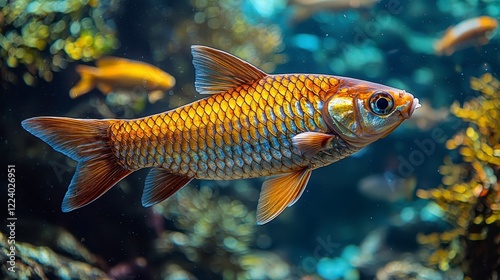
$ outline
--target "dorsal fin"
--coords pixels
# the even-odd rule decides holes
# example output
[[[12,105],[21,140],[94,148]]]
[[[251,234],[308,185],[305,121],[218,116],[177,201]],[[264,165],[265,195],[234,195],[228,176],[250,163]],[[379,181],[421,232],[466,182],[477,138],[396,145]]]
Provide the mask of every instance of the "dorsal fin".
[[[201,94],[213,94],[223,92],[237,87],[244,84],[250,84],[268,75],[267,74],[251,64],[236,57],[228,53],[212,48],[204,46],[195,45],[191,47],[196,78],[195,83],[196,90]]]

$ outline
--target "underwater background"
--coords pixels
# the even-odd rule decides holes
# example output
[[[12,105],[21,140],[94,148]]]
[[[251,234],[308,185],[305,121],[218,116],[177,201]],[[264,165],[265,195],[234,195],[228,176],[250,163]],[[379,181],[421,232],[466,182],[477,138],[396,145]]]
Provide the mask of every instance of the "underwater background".
[[[50,1],[0,0],[1,146],[2,193],[0,214],[5,225],[0,227],[0,278],[5,279],[498,279],[500,270],[500,115],[500,35],[494,31],[487,34],[489,42],[473,42],[449,55],[437,55],[433,47],[450,26],[478,16],[500,17],[500,0],[383,1],[229,0],[148,1],[94,0]],[[135,172],[89,206],[67,213],[61,212],[61,203],[77,164],[22,129],[21,120],[36,116],[65,116],[83,118],[136,118],[172,109],[203,97],[194,89],[194,70],[190,48],[194,43],[224,50],[250,62],[268,73],[322,73],[362,79],[407,90],[420,100],[423,106],[394,132],[351,156],[314,172],[301,199],[270,223],[258,227],[255,222],[255,212],[262,179],[227,181],[194,181],[167,200],[150,208],[143,208],[140,201],[147,170]],[[154,99],[142,88],[103,95],[98,89],[75,99],[70,98],[69,91],[80,79],[74,68],[79,64],[94,65],[94,61],[108,55],[151,63],[176,78],[176,86]],[[15,207],[9,206],[8,198],[15,199]]]

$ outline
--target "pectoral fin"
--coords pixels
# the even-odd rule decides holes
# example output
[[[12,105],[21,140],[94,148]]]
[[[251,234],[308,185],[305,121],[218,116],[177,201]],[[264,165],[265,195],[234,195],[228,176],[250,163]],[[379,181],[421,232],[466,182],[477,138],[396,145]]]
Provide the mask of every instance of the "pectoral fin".
[[[166,199],[172,195],[190,182],[193,179],[185,176],[173,174],[164,169],[160,168],[153,168],[148,174],[146,178],[145,186],[142,198],[142,204],[144,207],[148,207],[160,202]]]
[[[283,174],[267,179],[263,184],[258,204],[257,215],[257,224],[261,225],[270,221],[279,215],[285,208],[294,204],[299,199],[305,188],[312,172],[309,168],[297,171]]]
[[[323,150],[328,149],[331,145],[332,140],[335,138],[335,135],[317,132],[303,132],[293,137],[292,140],[293,145],[299,149],[306,157],[312,157]]]

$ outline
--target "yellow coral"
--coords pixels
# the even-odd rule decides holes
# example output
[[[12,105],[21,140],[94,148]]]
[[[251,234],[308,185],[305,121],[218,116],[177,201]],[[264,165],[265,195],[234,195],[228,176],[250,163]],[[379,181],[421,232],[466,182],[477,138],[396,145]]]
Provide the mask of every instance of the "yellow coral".
[[[435,189],[427,190],[418,190],[417,194],[420,198],[432,200],[444,210],[446,220],[453,226],[454,230],[438,234],[424,235],[419,235],[418,242],[432,250],[427,259],[429,264],[437,266],[440,270],[448,270],[452,264],[462,263],[465,253],[457,254],[463,252],[469,252],[473,250],[474,242],[480,242],[490,238],[488,234],[494,224],[496,231],[500,226],[500,208],[499,183],[495,174],[500,168],[500,111],[500,82],[488,73],[479,78],[471,78],[471,89],[481,92],[481,95],[465,103],[461,108],[456,101],[451,107],[451,112],[469,124],[464,131],[459,132],[446,143],[446,147],[451,150],[458,150],[464,163],[453,163],[450,158],[445,158],[444,165],[440,167],[440,171],[443,176],[442,185]],[[472,267],[473,260],[468,260],[469,266],[465,265],[466,275],[474,275]],[[461,240],[468,240],[465,245]]]

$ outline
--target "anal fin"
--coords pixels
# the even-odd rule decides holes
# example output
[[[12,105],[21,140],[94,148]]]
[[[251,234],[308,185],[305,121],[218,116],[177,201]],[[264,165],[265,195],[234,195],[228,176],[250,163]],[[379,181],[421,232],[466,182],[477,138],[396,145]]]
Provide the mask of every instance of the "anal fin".
[[[306,186],[312,172],[312,169],[303,169],[293,172],[283,174],[269,178],[263,184],[258,204],[257,215],[257,223],[260,225],[267,223],[279,215],[285,208],[294,204],[300,197],[305,189]]]
[[[190,182],[193,179],[182,175],[173,174],[162,168],[153,168],[148,174],[146,178],[144,191],[142,198],[142,205],[145,207],[149,207],[162,201],[166,199],[172,195]]]

